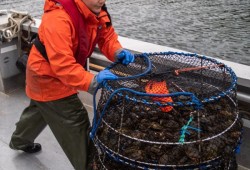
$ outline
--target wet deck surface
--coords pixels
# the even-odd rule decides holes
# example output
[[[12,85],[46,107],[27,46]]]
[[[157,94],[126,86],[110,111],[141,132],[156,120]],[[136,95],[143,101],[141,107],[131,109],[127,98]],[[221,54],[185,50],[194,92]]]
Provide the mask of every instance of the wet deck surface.
[[[9,90],[7,94],[0,92],[0,170],[73,170],[73,168],[65,155],[60,147],[51,131],[48,127],[42,132],[35,142],[42,143],[42,151],[38,153],[34,154],[27,154],[20,151],[11,150],[8,145],[12,134],[15,128],[15,123],[18,121],[22,111],[29,104],[29,100],[25,93],[23,84],[19,84],[19,82],[14,81],[15,83],[12,84],[12,90]],[[244,133],[243,138],[243,142],[241,146],[241,152],[237,156],[239,166],[239,170],[250,169],[250,125],[249,121],[245,121]],[[79,95],[89,112],[90,119],[94,118],[93,117],[91,105],[92,101],[92,96],[84,93],[79,93]]]

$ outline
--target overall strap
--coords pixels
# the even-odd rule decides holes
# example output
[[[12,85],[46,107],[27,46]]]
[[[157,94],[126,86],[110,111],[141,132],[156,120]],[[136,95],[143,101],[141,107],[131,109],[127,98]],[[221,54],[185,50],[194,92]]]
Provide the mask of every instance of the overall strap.
[[[45,47],[40,40],[39,35],[37,34],[35,39],[33,43],[38,51],[40,52],[40,55],[41,53],[43,57],[49,62],[49,61]]]
[[[83,17],[78,8],[74,0],[53,0],[55,1],[62,5],[64,9],[68,14],[69,15],[74,26],[76,33],[77,38],[78,36],[78,46],[76,51],[74,55],[77,62],[83,66],[85,67],[86,61],[89,55],[90,51],[89,46],[90,48],[89,40],[88,42],[87,32]]]
[[[79,20],[83,18],[82,17],[74,1],[75,0],[54,0],[57,2],[62,5],[65,10],[71,18],[71,19],[76,30],[77,35],[79,31]]]

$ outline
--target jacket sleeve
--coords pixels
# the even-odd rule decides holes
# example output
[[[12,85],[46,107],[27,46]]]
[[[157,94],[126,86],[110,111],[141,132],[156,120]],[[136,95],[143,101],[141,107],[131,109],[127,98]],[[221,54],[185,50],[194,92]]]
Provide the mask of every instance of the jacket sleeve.
[[[121,51],[122,47],[119,41],[118,40],[118,36],[115,31],[113,27],[112,26],[108,27],[104,26],[100,33],[101,34],[100,37],[98,44],[100,50],[109,60],[114,61],[115,61],[115,57],[118,52]]]
[[[91,72],[85,71],[81,65],[77,63],[73,54],[74,50],[76,50],[77,43],[77,39],[75,33],[74,27],[70,19],[63,15],[60,15],[60,13],[57,13],[53,16],[49,15],[44,19],[47,24],[44,24],[42,30],[41,28],[41,33],[42,37],[40,37],[43,42],[45,46],[48,57],[51,70],[55,76],[62,82],[66,85],[73,88],[73,89],[87,91],[91,82],[94,76]],[[53,21],[49,17],[53,17]]]

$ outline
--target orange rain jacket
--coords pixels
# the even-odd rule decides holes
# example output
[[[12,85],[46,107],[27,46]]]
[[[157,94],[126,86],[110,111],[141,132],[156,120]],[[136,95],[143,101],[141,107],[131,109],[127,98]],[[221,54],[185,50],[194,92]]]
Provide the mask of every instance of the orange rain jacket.
[[[49,59],[48,63],[33,45],[29,57],[26,72],[26,93],[31,99],[39,101],[51,101],[66,97],[73,94],[77,93],[78,90],[87,91],[94,77],[92,73],[84,70],[83,66],[77,63],[73,53],[77,50],[78,42],[78,35],[76,35],[75,29],[70,17],[62,7],[51,0],[45,0],[44,13],[41,24],[38,31],[40,41],[45,45],[47,54]],[[109,60],[114,61],[116,53],[121,50],[122,47],[118,40],[118,36],[115,32],[112,26],[106,28],[106,22],[110,22],[106,12],[103,11],[97,16],[89,10],[85,4],[80,0],[75,0],[75,2],[85,21],[84,21],[87,25],[87,30],[88,40],[90,44],[93,44],[97,33],[98,25],[102,25],[99,35],[98,45],[101,51]]]

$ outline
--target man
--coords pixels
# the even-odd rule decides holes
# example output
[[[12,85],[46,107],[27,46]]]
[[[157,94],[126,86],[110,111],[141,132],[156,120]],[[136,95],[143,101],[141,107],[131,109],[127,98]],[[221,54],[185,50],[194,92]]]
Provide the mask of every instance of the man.
[[[134,61],[134,55],[128,51],[123,49],[118,40],[118,36],[113,29],[110,16],[105,5],[106,0],[45,0],[44,13],[41,24],[39,28],[37,41],[43,47],[33,46],[29,55],[26,71],[26,95],[31,98],[30,105],[24,109],[19,121],[16,124],[16,129],[11,137],[10,146],[12,149],[21,150],[28,153],[34,153],[41,150],[41,145],[33,142],[36,138],[48,124],[54,135],[70,161],[76,170],[85,170],[87,166],[88,130],[90,124],[87,111],[77,96],[78,91],[86,91],[92,94],[98,84],[107,79],[116,79],[117,77],[108,70],[101,71],[99,74],[95,75],[85,70],[84,66],[87,58],[90,57],[96,44],[98,44],[100,50],[106,57],[112,61],[119,60],[126,65]]]

